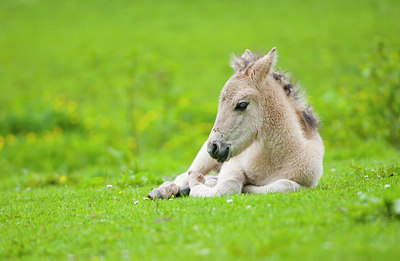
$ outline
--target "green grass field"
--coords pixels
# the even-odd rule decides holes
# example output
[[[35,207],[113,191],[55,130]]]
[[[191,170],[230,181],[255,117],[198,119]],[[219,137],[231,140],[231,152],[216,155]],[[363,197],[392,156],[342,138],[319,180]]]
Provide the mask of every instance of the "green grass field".
[[[397,260],[400,255],[400,45],[400,2],[396,1],[224,1],[77,1],[1,0],[0,9],[0,259],[9,260],[170,260],[189,259],[210,260],[259,259],[292,260]],[[233,74],[228,62],[232,54],[242,53],[246,48],[265,53],[276,45],[279,56],[278,67],[288,70],[307,91],[310,101],[322,119],[321,133],[326,147],[323,176],[318,187],[296,193],[260,195],[239,195],[209,199],[187,198],[153,201],[144,199],[150,190],[165,180],[186,170],[209,133],[215,118],[219,93],[224,83]]]

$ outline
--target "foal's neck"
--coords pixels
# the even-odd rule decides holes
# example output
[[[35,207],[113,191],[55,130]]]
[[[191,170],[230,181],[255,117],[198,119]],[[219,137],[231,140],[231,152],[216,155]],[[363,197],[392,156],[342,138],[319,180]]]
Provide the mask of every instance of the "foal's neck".
[[[272,149],[283,149],[289,146],[294,147],[301,146],[304,141],[301,125],[300,124],[293,104],[285,94],[282,88],[274,80],[268,83],[269,87],[265,93],[264,108],[266,116],[262,126],[263,130],[262,131],[263,135],[260,137],[265,145],[268,147],[272,146]]]

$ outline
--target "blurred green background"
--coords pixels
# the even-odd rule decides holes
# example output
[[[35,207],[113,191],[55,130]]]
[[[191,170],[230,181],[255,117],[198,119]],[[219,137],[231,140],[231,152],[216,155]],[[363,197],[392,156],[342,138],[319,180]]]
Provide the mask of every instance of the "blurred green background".
[[[2,188],[18,186],[32,187],[63,182],[78,183],[85,182],[102,183],[123,179],[127,173],[142,173],[140,180],[131,181],[139,185],[150,179],[157,183],[160,176],[172,176],[186,169],[207,137],[215,119],[219,93],[224,83],[233,73],[229,65],[230,55],[241,53],[247,48],[265,53],[276,45],[279,56],[278,67],[291,72],[293,76],[307,91],[311,103],[322,119],[321,133],[326,147],[325,163],[345,159],[384,159],[398,156],[400,144],[400,2],[363,0],[349,1],[153,1],[77,1],[1,0],[0,5],[0,175]]]

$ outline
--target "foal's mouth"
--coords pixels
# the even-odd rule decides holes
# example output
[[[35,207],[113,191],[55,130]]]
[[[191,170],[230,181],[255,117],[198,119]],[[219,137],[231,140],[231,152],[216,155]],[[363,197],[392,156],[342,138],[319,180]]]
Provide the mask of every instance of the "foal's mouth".
[[[222,154],[218,155],[218,157],[214,158],[218,161],[216,162],[222,163],[228,161],[230,159],[231,151],[230,145],[228,145],[225,150]]]
[[[231,148],[232,147],[228,146],[225,151],[220,158],[219,158],[216,160],[220,163],[227,161],[231,158]]]
[[[230,144],[216,140],[217,141],[209,142],[207,146],[207,151],[211,157],[215,159],[220,163],[222,163],[229,160],[231,155],[231,144]]]

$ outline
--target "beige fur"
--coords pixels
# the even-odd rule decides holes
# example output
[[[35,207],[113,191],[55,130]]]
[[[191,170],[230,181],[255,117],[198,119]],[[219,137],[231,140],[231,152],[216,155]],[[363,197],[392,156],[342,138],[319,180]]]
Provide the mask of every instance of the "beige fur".
[[[323,172],[322,164],[324,149],[322,140],[315,125],[316,120],[310,108],[306,106],[302,100],[290,95],[291,90],[287,89],[289,85],[276,75],[273,69],[276,59],[276,51],[274,47],[268,54],[260,58],[255,57],[248,49],[242,57],[234,59],[232,63],[235,73],[226,83],[221,93],[219,108],[214,126],[207,141],[203,146],[190,167],[188,171],[178,176],[173,183],[166,183],[154,190],[148,195],[152,198],[167,198],[178,193],[178,188],[190,184],[190,196],[209,197],[239,193],[267,193],[296,191],[302,188],[308,188],[316,186]],[[218,157],[210,151],[214,142],[226,146],[230,147],[225,150],[229,156],[221,158],[225,162],[221,163],[209,156]],[[212,178],[208,181],[203,177],[211,171],[219,172],[218,179]],[[242,102],[249,103],[245,111],[238,111],[236,105]]]

